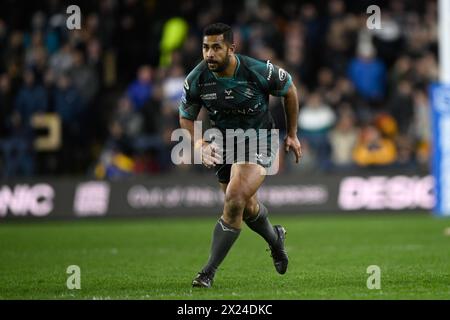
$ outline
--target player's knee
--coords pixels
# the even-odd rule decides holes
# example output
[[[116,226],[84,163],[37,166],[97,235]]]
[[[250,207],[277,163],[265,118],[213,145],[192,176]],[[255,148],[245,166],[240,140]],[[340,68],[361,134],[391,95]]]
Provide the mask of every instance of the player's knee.
[[[231,216],[237,216],[242,215],[246,205],[246,198],[241,195],[237,193],[228,192],[225,196],[225,207],[227,212],[226,213]]]
[[[258,207],[258,205],[257,201],[252,198],[246,203],[243,214],[243,220],[256,216]]]

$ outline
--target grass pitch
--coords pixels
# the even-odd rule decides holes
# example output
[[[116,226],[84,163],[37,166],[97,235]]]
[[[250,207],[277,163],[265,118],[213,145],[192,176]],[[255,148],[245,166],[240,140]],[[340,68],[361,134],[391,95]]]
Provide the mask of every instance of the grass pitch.
[[[450,225],[450,220],[435,218],[426,214],[408,214],[410,215],[317,216],[285,217],[271,215],[271,223],[284,225],[288,231],[286,244],[290,258],[288,272],[282,276],[276,273],[265,242],[246,226],[216,275],[214,287],[210,289],[191,288],[191,280],[207,259],[215,218],[188,218],[120,220],[89,220],[64,222],[4,223],[0,224],[0,299],[450,299],[450,236],[445,231]],[[66,286],[67,275],[66,270],[69,265],[78,265],[81,269],[81,290],[69,290]],[[378,265],[381,269],[381,290],[369,290],[365,284],[370,275],[366,272],[369,265]]]

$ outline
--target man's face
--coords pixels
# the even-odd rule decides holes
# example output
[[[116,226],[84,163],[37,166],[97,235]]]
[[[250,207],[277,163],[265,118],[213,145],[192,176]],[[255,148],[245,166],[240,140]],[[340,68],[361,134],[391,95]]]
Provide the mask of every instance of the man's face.
[[[230,61],[230,56],[234,49],[234,47],[225,42],[222,35],[208,35],[203,38],[202,52],[203,50],[203,57],[206,62],[209,69],[214,72],[220,72],[224,71],[227,67]]]

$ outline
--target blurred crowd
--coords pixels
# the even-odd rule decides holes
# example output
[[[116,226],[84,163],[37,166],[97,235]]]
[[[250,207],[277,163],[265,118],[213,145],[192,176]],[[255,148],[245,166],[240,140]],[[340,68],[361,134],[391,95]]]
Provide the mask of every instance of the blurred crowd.
[[[156,0],[118,0],[78,1],[82,14],[80,30],[68,30],[66,9],[71,3],[61,0],[40,1],[35,4],[19,0],[3,1],[0,13],[0,166],[2,177],[87,174],[100,178],[115,178],[139,174],[154,174],[179,170],[205,171],[199,166],[175,166],[171,161],[171,132],[178,127],[178,104],[182,94],[184,78],[201,59],[201,30],[208,24],[220,21],[233,26],[237,52],[275,63],[285,68],[293,77],[300,94],[300,109],[298,123],[298,135],[302,143],[304,155],[301,166],[294,166],[291,156],[281,158],[281,171],[308,170],[327,172],[372,168],[427,170],[430,159],[430,130],[428,85],[438,77],[437,52],[437,16],[436,1],[367,1],[363,0],[297,1],[173,1],[169,4]],[[43,150],[36,147],[36,139],[49,133],[36,126],[38,115],[50,114],[56,117],[60,126],[60,141]],[[284,109],[280,98],[271,97],[270,109],[280,131],[286,131]],[[381,29],[368,29],[366,8],[374,3],[381,6]],[[200,119],[207,121],[203,112]]]

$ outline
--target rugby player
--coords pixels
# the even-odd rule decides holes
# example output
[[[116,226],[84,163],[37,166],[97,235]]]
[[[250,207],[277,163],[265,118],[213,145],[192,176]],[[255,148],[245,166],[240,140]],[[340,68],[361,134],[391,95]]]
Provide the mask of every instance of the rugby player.
[[[277,151],[269,147],[265,150],[253,150],[249,147],[245,147],[245,161],[237,161],[235,150],[225,143],[221,147],[204,139],[194,141],[194,123],[202,107],[206,108],[212,125],[226,135],[226,129],[254,129],[258,132],[262,129],[274,129],[274,122],[268,109],[269,95],[284,97],[284,106],[287,122],[287,134],[284,140],[285,151],[293,150],[297,164],[301,156],[301,146],[297,136],[298,98],[296,88],[289,73],[268,61],[263,61],[235,53],[235,46],[231,27],[222,23],[215,23],[204,28],[202,49],[203,59],[186,77],[183,96],[179,107],[180,127],[188,130],[196,152],[200,152],[203,165],[209,168],[215,168],[220,186],[225,194],[223,213],[214,228],[209,258],[207,262],[192,282],[193,287],[211,287],[217,269],[240,234],[242,222],[246,223],[250,229],[262,236],[268,244],[276,271],[282,275],[287,271],[288,257],[285,247],[286,229],[279,225],[272,226],[268,218],[268,209],[257,198],[256,193],[265,179],[266,171],[276,160]]]

